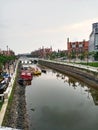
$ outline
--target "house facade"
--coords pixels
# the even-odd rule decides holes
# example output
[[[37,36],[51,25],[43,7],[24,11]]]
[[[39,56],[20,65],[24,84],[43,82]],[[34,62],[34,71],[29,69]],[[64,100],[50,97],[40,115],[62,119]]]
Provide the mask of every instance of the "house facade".
[[[3,50],[0,49],[0,53],[1,55],[10,56],[14,56],[16,54],[11,50],[7,50],[9,51]]]
[[[67,45],[68,55],[71,55],[73,52],[76,56],[77,58],[80,54],[87,53],[88,53],[89,41],[84,41],[86,40],[80,41],[70,42],[69,39],[68,37],[67,41]]]
[[[52,47],[48,48],[45,48],[43,47],[39,49],[32,52],[31,53],[32,56],[34,57],[45,58],[52,53]]]

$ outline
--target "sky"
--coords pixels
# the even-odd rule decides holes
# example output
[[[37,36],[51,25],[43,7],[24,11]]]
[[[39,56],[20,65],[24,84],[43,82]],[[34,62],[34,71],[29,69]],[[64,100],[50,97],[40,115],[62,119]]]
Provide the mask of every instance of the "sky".
[[[52,47],[53,50],[66,50],[67,48],[67,39],[69,36],[69,40],[72,42],[76,41],[89,40],[89,36],[92,30],[92,24],[96,22],[98,22],[98,0],[0,0],[0,49],[2,50],[6,50],[8,45],[9,50],[14,50],[15,54],[26,53],[30,53],[43,47],[48,48]]]

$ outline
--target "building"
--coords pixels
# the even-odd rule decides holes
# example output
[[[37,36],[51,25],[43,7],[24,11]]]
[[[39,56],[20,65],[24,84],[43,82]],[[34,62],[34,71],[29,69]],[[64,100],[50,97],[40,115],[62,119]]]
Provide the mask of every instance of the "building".
[[[92,26],[92,31],[89,37],[89,52],[98,52],[98,23],[93,23]]]
[[[86,40],[80,41],[70,42],[69,39],[68,37],[67,41],[67,45],[68,55],[71,55],[73,52],[77,58],[79,55],[85,53],[83,54],[88,53],[88,51],[89,41],[84,41]]]
[[[16,54],[11,50],[7,50],[9,51],[4,50],[0,50],[0,54],[7,56],[14,56]]]
[[[45,48],[43,47],[39,49],[32,52],[31,53],[32,56],[35,57],[44,58],[48,58],[48,57],[52,52],[52,47],[48,48]]]

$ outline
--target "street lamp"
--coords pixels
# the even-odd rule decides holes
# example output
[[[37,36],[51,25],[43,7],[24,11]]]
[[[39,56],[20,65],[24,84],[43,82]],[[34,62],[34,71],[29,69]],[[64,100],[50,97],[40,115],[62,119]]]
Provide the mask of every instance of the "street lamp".
[[[88,64],[89,60],[89,56],[87,51],[87,66]]]
[[[7,46],[7,55],[8,53],[8,44]]]

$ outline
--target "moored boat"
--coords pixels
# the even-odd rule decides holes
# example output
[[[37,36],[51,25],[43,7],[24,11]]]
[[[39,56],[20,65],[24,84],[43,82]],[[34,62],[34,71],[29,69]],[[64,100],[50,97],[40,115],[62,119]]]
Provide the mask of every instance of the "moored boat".
[[[32,73],[28,71],[22,71],[20,77],[21,79],[26,80],[32,80]]]
[[[20,78],[19,77],[18,82],[20,85],[24,85],[24,79]]]
[[[37,67],[32,68],[32,74],[35,75],[40,75],[41,73],[41,69],[40,68],[36,66]]]
[[[40,75],[42,71],[41,70],[38,66],[33,64],[34,65],[30,64],[32,65],[23,65],[21,69],[23,71],[27,71],[31,73],[33,75]]]
[[[44,73],[46,73],[46,70],[44,69],[40,70]]]

